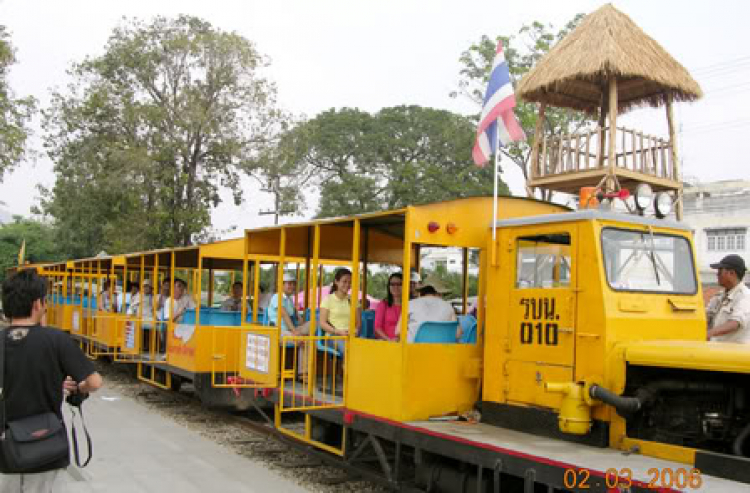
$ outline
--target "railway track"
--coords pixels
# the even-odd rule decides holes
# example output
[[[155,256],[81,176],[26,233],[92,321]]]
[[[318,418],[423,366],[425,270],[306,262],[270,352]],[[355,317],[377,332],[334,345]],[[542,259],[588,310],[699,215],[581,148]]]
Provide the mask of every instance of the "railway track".
[[[378,493],[392,490],[386,484],[380,483],[376,477],[367,477],[355,469],[342,462],[340,458],[322,452],[290,439],[276,430],[267,422],[267,418],[256,411],[235,414],[205,409],[193,391],[191,386],[186,384],[179,392],[164,390],[140,381],[125,367],[96,361],[97,370],[104,376],[106,386],[136,400],[147,407],[249,459],[262,462],[281,475],[292,479],[309,490],[324,493],[367,492]],[[299,430],[303,431],[303,421],[299,420]],[[289,425],[294,430],[296,422]]]

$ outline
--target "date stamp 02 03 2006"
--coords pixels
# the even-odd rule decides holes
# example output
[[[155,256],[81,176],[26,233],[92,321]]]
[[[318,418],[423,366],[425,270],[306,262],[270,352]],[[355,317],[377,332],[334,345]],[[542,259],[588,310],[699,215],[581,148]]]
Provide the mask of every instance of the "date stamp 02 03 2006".
[[[655,489],[662,488],[692,489],[696,490],[700,489],[703,483],[700,470],[696,469],[676,468],[651,468],[647,470],[648,478],[647,487]],[[593,477],[589,469],[582,468],[570,468],[565,471],[563,480],[565,488],[572,489],[589,489],[592,485],[601,486],[602,479],[598,474]],[[606,470],[603,480],[606,488],[629,488],[634,482],[646,483],[646,481],[634,481],[632,470],[628,468],[611,468]]]

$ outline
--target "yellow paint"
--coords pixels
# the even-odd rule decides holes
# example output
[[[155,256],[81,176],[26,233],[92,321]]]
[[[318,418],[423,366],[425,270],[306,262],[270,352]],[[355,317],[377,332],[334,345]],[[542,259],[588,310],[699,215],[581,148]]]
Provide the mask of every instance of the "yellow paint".
[[[400,419],[404,396],[401,390],[403,369],[400,344],[389,342],[354,338],[350,340],[349,349],[351,356],[348,367],[349,385],[347,389],[347,406],[355,410],[394,420]]]
[[[430,417],[457,413],[472,409],[479,396],[479,379],[465,376],[464,368],[482,353],[478,346],[465,344],[406,344],[406,348],[401,385],[401,409],[397,420],[403,421],[424,420]]]
[[[591,409],[585,400],[583,392],[584,386],[570,382],[558,383],[551,383],[549,382],[545,384],[545,390],[552,393],[560,393],[564,396],[560,408],[558,417],[559,427],[562,432],[571,434],[584,435],[588,433],[591,427]]]

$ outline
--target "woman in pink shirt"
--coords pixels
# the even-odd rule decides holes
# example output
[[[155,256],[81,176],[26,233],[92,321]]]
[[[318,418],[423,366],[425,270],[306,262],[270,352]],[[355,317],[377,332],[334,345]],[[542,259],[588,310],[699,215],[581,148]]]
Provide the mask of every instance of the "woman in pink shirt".
[[[389,276],[387,290],[387,296],[377,307],[375,312],[374,329],[375,338],[385,340],[393,341],[397,340],[396,329],[396,325],[399,319],[401,312],[402,284],[402,273],[394,273]]]

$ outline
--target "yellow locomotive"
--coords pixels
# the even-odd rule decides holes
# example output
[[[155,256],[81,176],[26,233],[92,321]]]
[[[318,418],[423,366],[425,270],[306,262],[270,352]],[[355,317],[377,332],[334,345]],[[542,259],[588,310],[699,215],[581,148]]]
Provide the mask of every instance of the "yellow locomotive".
[[[50,321],[80,340],[90,353],[137,365],[139,376],[159,386],[176,388],[179,381],[192,381],[205,404],[269,412],[277,432],[342,458],[342,464],[399,488],[413,487],[435,491],[495,491],[500,484],[512,491],[544,485],[552,490],[629,488],[634,492],[656,486],[663,490],[742,491],[748,479],[740,466],[747,462],[746,430],[750,422],[745,395],[750,352],[741,345],[706,342],[706,325],[690,230],[680,223],[598,210],[574,210],[529,199],[501,197],[493,241],[491,198],[469,198],[385,212],[246,231],[243,239],[193,247],[70,262],[39,268],[52,279]],[[293,295],[316,329],[325,271],[345,265],[352,273],[351,299],[365,299],[367,272],[379,268],[401,269],[405,286],[429,253],[444,248],[460,253],[463,294],[467,294],[471,257],[479,261],[475,338],[459,342],[390,342],[369,338],[356,303],[351,303],[350,328],[361,317],[361,331],[338,337],[313,329],[311,335],[281,336],[279,320],[264,320],[260,287],[264,269],[281,293],[284,274],[294,274],[303,289]],[[184,276],[197,308],[180,322],[103,310],[86,301],[87,293],[100,293],[106,279],[154,284]],[[243,282],[242,310],[220,313],[212,308],[215,281],[223,269]],[[409,293],[403,290],[401,334],[407,333]],[[458,311],[465,317],[470,308],[463,295]],[[479,408],[480,422],[462,420]],[[331,350],[333,340],[341,341],[341,350]]]

